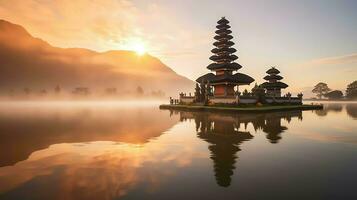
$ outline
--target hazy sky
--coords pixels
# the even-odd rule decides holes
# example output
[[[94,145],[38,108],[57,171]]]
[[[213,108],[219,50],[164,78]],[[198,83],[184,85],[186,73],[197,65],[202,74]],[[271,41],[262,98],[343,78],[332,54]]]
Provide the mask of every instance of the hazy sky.
[[[277,66],[285,77],[284,81],[290,85],[288,90],[295,93],[300,91],[311,90],[311,86],[320,81],[326,82],[331,88],[344,90],[347,84],[357,79],[357,1],[339,0],[269,0],[254,1],[224,0],[182,0],[178,1],[164,0],[75,0],[0,0],[0,18],[22,25],[34,36],[41,38],[56,46],[63,47],[81,47],[101,51],[116,49],[133,49],[137,43],[141,43],[145,45],[149,53],[158,57],[180,74],[194,80],[199,76],[209,71],[205,68],[210,62],[208,58],[211,54],[212,45],[216,22],[221,16],[226,16],[231,22],[235,45],[239,57],[238,62],[244,67],[239,71],[249,74],[261,84],[265,71],[271,66]]]

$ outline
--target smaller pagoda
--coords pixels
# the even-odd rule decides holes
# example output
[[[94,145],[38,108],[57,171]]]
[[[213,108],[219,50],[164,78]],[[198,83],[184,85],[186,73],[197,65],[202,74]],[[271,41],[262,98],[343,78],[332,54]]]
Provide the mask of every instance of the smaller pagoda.
[[[273,67],[266,71],[267,75],[263,78],[267,81],[260,85],[265,89],[266,89],[266,95],[270,97],[281,97],[281,89],[284,89],[288,87],[288,85],[280,81],[281,79],[282,81],[283,77],[279,75],[280,71],[274,67]]]

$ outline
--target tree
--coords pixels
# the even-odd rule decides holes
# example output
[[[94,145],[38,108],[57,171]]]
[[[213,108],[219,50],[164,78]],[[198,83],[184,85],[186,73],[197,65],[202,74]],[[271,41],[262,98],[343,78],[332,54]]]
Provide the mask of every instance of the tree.
[[[27,96],[28,95],[31,93],[31,90],[28,88],[24,88],[24,92]]]
[[[326,85],[328,84],[321,82],[317,84],[312,91],[312,92],[316,94],[319,99],[323,98],[321,97],[323,96],[330,91],[332,90]]]
[[[61,89],[59,85],[57,85],[54,89],[55,93],[58,94],[61,92]]]
[[[195,92],[195,100],[196,102],[200,102],[201,101],[201,97],[200,99],[201,95],[200,88],[198,84],[199,83],[196,83]]]
[[[144,93],[144,91],[142,87],[140,86],[138,86],[136,90],[136,93],[139,95],[143,95]]]
[[[341,99],[343,96],[343,92],[339,90],[335,90],[330,92],[329,92],[324,95],[326,97],[329,99]]]
[[[350,99],[356,99],[357,97],[357,81],[355,81],[351,83],[347,86],[346,93],[346,97]]]
[[[201,90],[201,102],[205,102],[206,98],[206,84],[202,82],[200,86]]]

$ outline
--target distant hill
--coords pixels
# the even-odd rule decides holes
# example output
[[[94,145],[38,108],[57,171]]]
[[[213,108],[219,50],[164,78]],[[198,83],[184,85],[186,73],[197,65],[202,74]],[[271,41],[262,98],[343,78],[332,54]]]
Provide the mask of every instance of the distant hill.
[[[57,85],[69,91],[76,87],[88,87],[93,90],[102,91],[106,88],[115,87],[120,91],[128,92],[133,91],[140,85],[146,93],[155,90],[162,90],[168,95],[177,95],[179,91],[187,91],[192,89],[194,84],[191,80],[177,74],[170,68],[164,64],[158,59],[149,55],[138,56],[135,52],[129,51],[109,51],[101,53],[86,49],[78,48],[62,48],[54,47],[42,40],[33,37],[22,27],[0,19],[0,93],[7,92],[12,89],[17,90],[21,90],[26,87],[36,90],[44,89],[51,90]]]

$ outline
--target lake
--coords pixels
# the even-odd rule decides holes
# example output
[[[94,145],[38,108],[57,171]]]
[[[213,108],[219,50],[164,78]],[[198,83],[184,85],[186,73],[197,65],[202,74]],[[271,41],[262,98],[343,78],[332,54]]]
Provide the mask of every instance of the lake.
[[[0,199],[96,199],[266,199],[357,199],[357,103],[325,103],[324,110],[314,111],[292,111],[261,114],[237,114],[160,110],[157,103],[76,102],[44,102],[10,103],[2,102],[0,106]]]

